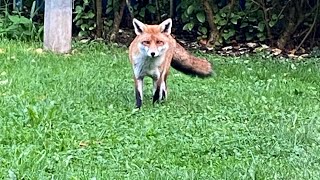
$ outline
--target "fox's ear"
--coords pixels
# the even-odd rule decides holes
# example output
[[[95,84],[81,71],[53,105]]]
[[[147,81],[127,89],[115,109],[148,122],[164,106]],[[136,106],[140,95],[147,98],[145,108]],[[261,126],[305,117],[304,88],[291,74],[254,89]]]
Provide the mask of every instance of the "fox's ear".
[[[133,24],[136,35],[141,35],[143,32],[145,27],[146,27],[144,23],[141,22],[135,18],[133,20]]]
[[[161,32],[169,35],[171,33],[172,23],[172,19],[170,18],[164,21],[159,25],[161,29]]]

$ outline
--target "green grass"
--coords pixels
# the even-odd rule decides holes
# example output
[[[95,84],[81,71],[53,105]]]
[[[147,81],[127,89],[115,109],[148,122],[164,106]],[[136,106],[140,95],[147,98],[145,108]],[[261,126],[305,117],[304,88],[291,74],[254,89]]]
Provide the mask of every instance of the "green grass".
[[[131,67],[128,61],[126,49],[107,46],[99,44],[74,44],[74,55],[58,55],[51,53],[37,53],[36,49],[42,45],[3,40],[0,44],[0,108],[0,179],[152,179],[319,179],[320,172],[320,60],[310,59],[305,62],[294,62],[290,60],[268,58],[263,56],[241,57],[222,57],[210,55],[198,54],[207,58],[214,63],[217,76],[205,79],[190,77],[173,70],[168,80],[169,94],[167,102],[152,106],[151,93],[151,80],[147,79],[144,94],[145,100],[141,111],[134,111],[134,97]]]

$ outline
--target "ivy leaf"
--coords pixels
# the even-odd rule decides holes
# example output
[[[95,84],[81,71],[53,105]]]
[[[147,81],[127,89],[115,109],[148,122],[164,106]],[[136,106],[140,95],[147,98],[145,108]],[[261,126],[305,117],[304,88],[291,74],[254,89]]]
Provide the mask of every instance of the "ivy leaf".
[[[214,23],[217,24],[218,24],[218,23],[221,19],[221,17],[219,16],[215,16]]]
[[[86,14],[86,15],[82,17],[85,19],[91,19],[96,15],[91,11],[87,13]]]
[[[80,31],[78,34],[79,37],[83,37],[87,36],[88,33],[85,31]]]
[[[265,27],[265,23],[263,22],[259,22],[258,26],[258,30],[261,32],[263,32]]]
[[[78,5],[77,7],[76,5],[75,12],[78,13],[79,13],[83,11],[83,7]]]
[[[82,31],[84,31],[89,28],[89,25],[87,24],[81,24],[80,28],[81,28]]]
[[[190,5],[187,10],[187,12],[189,15],[192,14],[193,10],[194,10],[194,6],[192,5]]]
[[[267,37],[263,36],[259,38],[259,41],[265,41],[267,39],[265,38]]]
[[[81,20],[81,13],[78,13],[74,19],[73,18],[73,22],[75,22],[79,20],[80,18]]]
[[[246,39],[248,41],[252,40],[253,38],[253,37],[252,33],[245,33]]]
[[[83,20],[81,19],[77,21],[75,25],[77,26],[81,26],[79,25],[83,24]]]
[[[145,16],[145,8],[141,8],[140,12],[139,13],[140,16],[143,17]]]
[[[207,34],[208,31],[206,27],[200,27],[199,30],[202,34]]]
[[[205,16],[203,12],[200,12],[196,14],[196,16],[199,22],[204,23],[205,21]]]
[[[241,16],[237,14],[233,16],[233,18],[240,19],[241,19]]]
[[[241,15],[240,17],[237,13],[236,15],[232,16],[231,20],[231,24],[232,23],[236,25],[238,23],[238,19],[241,19]]]
[[[190,23],[185,24],[183,28],[183,30],[186,30],[191,31],[193,29],[194,25],[194,23],[192,22],[188,22]]]
[[[84,5],[88,5],[89,4],[89,0],[84,0]]]
[[[284,16],[285,15],[280,15],[279,19],[282,19]]]
[[[246,22],[242,23],[241,22],[240,28],[243,28],[248,26],[248,23]]]
[[[275,14],[273,14],[272,17],[273,20],[277,20],[278,18],[279,17]]]
[[[224,19],[220,21],[219,24],[221,26],[223,26],[227,24],[227,20]]]
[[[232,17],[231,22],[232,24],[236,25],[237,24],[237,20],[239,19],[233,18]]]
[[[235,35],[235,30],[234,29],[230,29],[229,31],[223,33],[222,35],[225,40],[229,40],[231,37]]]
[[[95,26],[90,26],[92,27],[89,27],[90,32],[91,31],[95,29]]]
[[[107,26],[110,27],[111,27],[112,23],[113,25],[113,20],[108,20],[106,23]]]
[[[257,33],[257,37],[260,38],[264,37],[265,36],[264,33],[260,32],[261,33]]]
[[[276,24],[276,21],[269,21],[269,26],[272,27]]]
[[[113,7],[108,7],[106,10],[106,14],[109,14],[113,9]]]
[[[152,5],[147,5],[147,7],[146,7],[149,12],[154,13],[156,12],[156,8]]]
[[[257,20],[257,18],[251,17],[250,18],[249,16],[248,21],[252,22],[256,22]]]

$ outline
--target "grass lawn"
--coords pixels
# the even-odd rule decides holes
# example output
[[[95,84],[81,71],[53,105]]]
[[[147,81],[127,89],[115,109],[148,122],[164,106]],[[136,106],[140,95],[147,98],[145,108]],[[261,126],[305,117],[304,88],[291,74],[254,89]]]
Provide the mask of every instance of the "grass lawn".
[[[0,179],[227,179],[319,179],[320,172],[320,61],[312,58],[306,62],[296,62],[269,58],[262,55],[249,57],[222,57],[211,55],[197,54],[205,57],[214,63],[217,76],[205,79],[186,76],[172,69],[168,82],[169,94],[167,102],[153,106],[151,98],[152,86],[152,79],[146,79],[142,111],[134,111],[134,99],[132,72],[127,56],[126,49],[107,46],[95,43],[87,44],[74,44],[74,55],[58,55],[46,52],[41,53],[37,48],[41,48],[41,44],[22,43],[15,41],[1,40],[0,45]]]

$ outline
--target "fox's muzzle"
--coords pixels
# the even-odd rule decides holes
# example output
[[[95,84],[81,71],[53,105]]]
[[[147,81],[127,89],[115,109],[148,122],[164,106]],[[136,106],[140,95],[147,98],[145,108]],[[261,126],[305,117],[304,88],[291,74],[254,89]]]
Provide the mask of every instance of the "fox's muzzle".
[[[149,57],[153,57],[151,58],[158,57],[159,56],[159,52],[152,51],[147,53]]]

